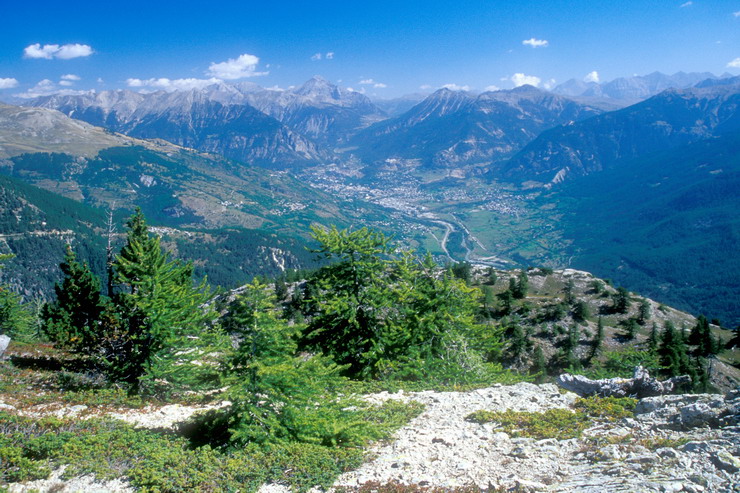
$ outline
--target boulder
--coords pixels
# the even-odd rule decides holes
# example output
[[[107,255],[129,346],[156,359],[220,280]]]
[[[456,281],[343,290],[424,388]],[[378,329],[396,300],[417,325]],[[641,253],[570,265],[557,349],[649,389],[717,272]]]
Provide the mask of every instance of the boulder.
[[[7,349],[8,346],[11,340],[9,336],[5,335],[0,335],[0,357],[2,357]]]
[[[581,396],[598,395],[605,397],[609,396],[642,398],[662,395],[671,393],[680,385],[691,381],[689,376],[674,377],[664,381],[660,381],[650,376],[647,370],[639,366],[634,369],[633,379],[617,378],[594,380],[579,375],[563,374],[557,377],[556,381],[560,386]]]

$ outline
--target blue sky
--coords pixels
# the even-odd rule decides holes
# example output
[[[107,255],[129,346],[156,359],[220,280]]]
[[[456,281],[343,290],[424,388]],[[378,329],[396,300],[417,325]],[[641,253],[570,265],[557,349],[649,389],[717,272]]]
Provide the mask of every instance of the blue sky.
[[[588,76],[604,81],[619,77],[654,72],[701,71],[740,74],[740,1],[711,0],[559,1],[428,1],[196,2],[192,1],[24,2],[9,0],[2,9],[4,29],[0,31],[0,97],[95,89],[131,88],[137,90],[184,87],[212,79],[255,82],[265,87],[298,85],[315,74],[349,87],[382,97],[427,91],[449,84],[481,90],[491,87],[508,88],[522,82],[538,82],[540,87]]]

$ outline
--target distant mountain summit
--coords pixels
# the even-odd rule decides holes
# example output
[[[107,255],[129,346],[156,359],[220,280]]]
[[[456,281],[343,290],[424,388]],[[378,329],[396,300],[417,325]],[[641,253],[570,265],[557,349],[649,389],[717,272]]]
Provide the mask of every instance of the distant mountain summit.
[[[571,79],[555,87],[552,92],[563,96],[613,100],[631,104],[655,95],[667,89],[673,88],[678,89],[688,88],[708,79],[715,80],[720,78],[709,72],[697,73],[678,72],[672,75],[668,75],[656,72],[643,76],[621,77],[608,82],[599,83],[595,82],[587,82],[576,79]]]
[[[469,92],[440,89],[398,117],[379,122],[358,133],[350,142],[356,148],[355,152],[367,162],[383,162],[389,159],[414,159],[425,165],[439,167],[454,167],[485,164],[506,159],[520,149],[544,130],[560,124],[597,115],[600,110],[530,86],[522,86],[512,90],[487,92],[477,95]]]
[[[311,139],[320,145],[335,146],[344,144],[349,136],[374,122],[387,118],[386,114],[374,104],[371,100],[361,93],[336,86],[320,76],[315,76],[301,86],[293,90],[280,91],[272,90],[251,91],[244,96],[249,104],[286,125],[294,131]]]
[[[127,90],[106,91],[81,95],[52,95],[26,101],[26,105],[58,110],[71,117],[135,137],[164,139],[176,144],[218,154],[248,163],[271,167],[289,167],[333,160],[331,147],[340,144],[356,131],[386,116],[363,94],[340,88],[317,75],[295,90],[269,90],[248,82],[231,84],[217,83],[201,89],[143,94]]]

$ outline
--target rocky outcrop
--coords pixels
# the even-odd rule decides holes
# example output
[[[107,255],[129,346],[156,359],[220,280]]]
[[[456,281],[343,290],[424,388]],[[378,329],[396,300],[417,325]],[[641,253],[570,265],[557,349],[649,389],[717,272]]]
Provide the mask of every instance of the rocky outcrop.
[[[8,346],[11,340],[9,336],[5,335],[0,335],[0,357],[2,357],[7,349]]]
[[[424,392],[374,395],[371,400],[377,402],[386,399],[417,400],[427,405],[426,411],[398,432],[393,442],[379,445],[371,454],[373,459],[358,469],[340,477],[336,484],[353,488],[368,482],[412,484],[435,487],[475,486],[482,489],[501,488],[513,491],[584,492],[717,492],[740,491],[740,427],[738,423],[740,390],[723,395],[672,395],[649,397],[638,402],[634,418],[596,424],[583,432],[583,437],[566,440],[515,438],[497,428],[495,423],[480,425],[465,420],[466,414],[479,409],[502,411],[507,409],[538,412],[553,408],[569,408],[577,396],[571,392],[561,393],[553,384],[535,385],[523,383],[512,386],[499,386],[468,392]]]
[[[596,380],[592,380],[580,375],[562,374],[556,378],[556,382],[565,389],[583,396],[599,395],[605,397],[609,396],[642,398],[662,395],[672,393],[681,385],[692,382],[689,376],[680,376],[661,381],[650,376],[648,371],[642,367],[635,367],[632,379],[615,378]]]

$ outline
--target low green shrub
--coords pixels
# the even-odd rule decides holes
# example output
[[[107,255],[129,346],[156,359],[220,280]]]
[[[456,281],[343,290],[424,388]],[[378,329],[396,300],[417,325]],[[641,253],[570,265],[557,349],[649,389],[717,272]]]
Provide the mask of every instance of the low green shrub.
[[[362,448],[333,447],[304,443],[271,444],[263,447],[249,445],[241,449],[215,449],[208,445],[195,448],[183,437],[137,429],[118,421],[93,419],[85,421],[50,419],[38,420],[0,412],[0,483],[23,481],[47,477],[52,469],[66,463],[65,477],[93,474],[99,479],[126,478],[138,492],[256,491],[264,482],[279,481],[298,491],[305,491],[315,486],[329,486],[340,473],[360,466],[363,458]],[[409,406],[395,402],[377,409],[368,410],[365,415],[387,435],[420,410],[419,405]]]
[[[467,416],[467,420],[481,424],[488,423],[495,423],[507,433],[515,437],[568,439],[580,437],[583,431],[592,425],[594,421],[614,421],[627,417],[632,417],[637,401],[631,398],[599,397],[578,398],[574,405],[575,411],[557,408],[538,413],[508,410],[504,411],[493,411],[479,410]]]
[[[599,421],[615,421],[620,419],[634,416],[634,410],[638,400],[627,397],[622,398],[612,397],[604,397],[592,396],[590,397],[577,399],[574,407],[578,410],[588,415],[589,417]]]
[[[576,438],[589,426],[590,420],[585,413],[556,408],[541,413],[523,412],[508,410],[499,412],[480,410],[469,415],[466,419],[480,424],[489,423],[496,423],[508,434],[514,437],[520,437],[542,439],[548,438],[563,439]]]

